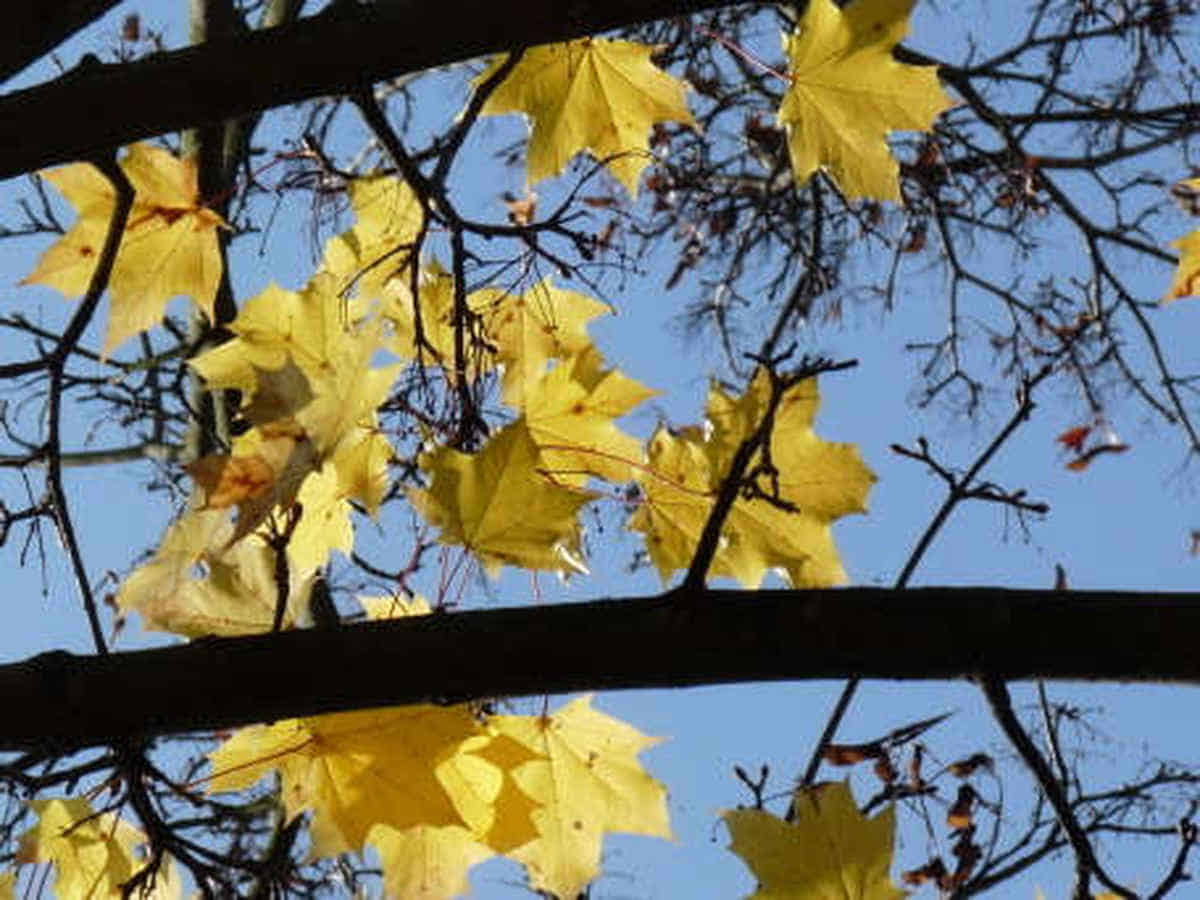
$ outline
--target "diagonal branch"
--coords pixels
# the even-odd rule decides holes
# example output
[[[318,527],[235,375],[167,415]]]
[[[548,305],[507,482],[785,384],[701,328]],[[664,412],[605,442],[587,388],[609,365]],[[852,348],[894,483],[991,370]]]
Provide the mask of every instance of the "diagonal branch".
[[[0,734],[0,749],[76,747],[150,735],[217,728],[339,710],[575,691],[847,677],[938,680],[984,675],[1010,680],[1036,678],[1200,683],[1200,660],[1193,641],[1200,628],[1200,595],[961,588],[886,589],[856,588],[803,591],[701,591],[558,605],[439,614],[320,630],[301,630],[231,639],[207,638],[177,647],[86,657],[55,651],[0,668],[0,706],[8,710]]]
[[[472,0],[444,0],[438,3],[394,0],[385,4],[335,3],[325,13],[284,25],[217,40],[125,64],[100,65],[94,59],[53,81],[0,97],[0,179],[90,155],[99,150],[186,128],[225,120],[316,97],[351,93],[365,83],[522,46],[564,40],[636,23],[729,4],[720,0],[581,0],[565,10],[560,0],[501,0],[483,5]]]

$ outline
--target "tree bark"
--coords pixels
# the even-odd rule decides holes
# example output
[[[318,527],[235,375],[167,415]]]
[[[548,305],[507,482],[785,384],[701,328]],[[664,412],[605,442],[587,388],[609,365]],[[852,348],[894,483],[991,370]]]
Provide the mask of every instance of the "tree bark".
[[[61,77],[29,89],[0,96],[0,178],[88,157],[104,150],[160,134],[213,123],[320,96],[339,95],[388,77],[527,45],[559,41],[636,23],[729,4],[729,0],[580,0],[565,5],[561,0],[497,0],[488,4],[470,0],[383,0],[366,6],[347,0],[318,15],[289,24],[216,40],[124,64],[101,64],[92,57]]]
[[[4,10],[4,28],[0,30],[0,82],[5,81],[48,52],[79,30],[118,4],[118,0],[12,0],[7,0]]]
[[[843,678],[942,680],[986,674],[1008,679],[1030,678],[1200,683],[1200,657],[1194,645],[1200,630],[1200,594],[1040,591],[969,587],[896,591],[878,588],[801,591],[674,591],[657,597],[445,614],[239,638],[209,638],[174,647],[87,658],[54,651],[0,669],[1,749],[67,748],[350,709],[598,689],[659,688],[735,682]]]

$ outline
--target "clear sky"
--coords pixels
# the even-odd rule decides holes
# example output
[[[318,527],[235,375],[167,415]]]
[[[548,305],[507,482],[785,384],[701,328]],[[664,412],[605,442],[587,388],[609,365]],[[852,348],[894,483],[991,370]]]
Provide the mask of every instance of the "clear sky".
[[[984,477],[1051,503],[1052,512],[1024,532],[1004,509],[980,504],[960,508],[917,570],[913,585],[985,584],[1049,588],[1061,562],[1073,587],[1193,591],[1199,563],[1188,554],[1197,480],[1178,435],[1118,397],[1109,409],[1110,421],[1131,450],[1070,473],[1054,436],[1090,417],[1077,400],[1054,388],[1043,397],[1031,421],[995,460]],[[747,800],[731,769],[769,764],[774,788],[783,792],[804,766],[841,686],[836,683],[798,683],[604,694],[596,705],[665,741],[644,756],[647,768],[668,786],[675,842],[623,837],[610,839],[594,898],[732,898],[754,890],[742,863],[724,849],[728,839],[717,812]],[[941,407],[921,411],[913,403],[917,362],[903,346],[944,330],[944,277],[914,271],[893,313],[847,299],[843,324],[798,333],[803,349],[860,361],[857,369],[823,378],[818,432],[829,440],[855,442],[879,478],[867,513],[836,525],[838,543],[853,584],[886,585],[893,581],[943,495],[941,483],[887,448],[925,435],[943,460],[965,467],[1013,410],[1011,395],[996,391],[973,420]],[[647,437],[660,420],[684,425],[700,419],[708,376],[725,374],[715,341],[682,337],[675,318],[694,294],[694,281],[663,291],[669,254],[662,254],[643,275],[609,285],[618,314],[591,331],[611,362],[663,394],[627,420],[627,429]],[[1080,741],[1084,778],[1111,785],[1155,757],[1196,765],[1197,731],[1187,712],[1194,697],[1189,689],[1051,684],[1050,695],[1094,711],[1097,730]],[[954,714],[924,741],[942,763],[983,750],[1001,762],[1006,825],[1020,829],[1029,786],[969,684],[866,684],[838,735],[844,741],[869,741],[907,723],[945,712]],[[173,510],[141,488],[152,472],[146,465],[70,471],[67,484],[92,578],[127,571],[142,550],[155,544]],[[44,530],[46,564],[35,553],[20,567],[24,533],[18,528],[3,549],[10,626],[0,631],[0,661],[10,662],[53,647],[85,652],[91,647],[72,581],[52,534]],[[288,201],[264,239],[246,238],[233,261],[239,302],[261,289],[270,277],[294,288],[310,274],[313,256],[305,207]],[[546,575],[537,580],[542,602],[655,593],[663,587],[652,571],[624,572],[637,539],[609,530],[591,536],[593,575],[561,584]],[[471,137],[460,182],[480,213],[500,222],[503,190],[521,191],[521,171],[504,169],[490,153],[521,133],[516,119],[488,123]],[[942,46],[961,47],[968,28],[985,42],[998,26],[951,5],[920,10],[913,44],[936,54]],[[69,67],[78,47],[110,44],[126,11],[139,11],[146,25],[166,28],[168,47],[181,44],[180,2],[124,2],[61,55]],[[0,295],[0,315],[23,314],[53,329],[71,308],[49,290],[13,287]],[[1182,363],[1194,363],[1195,300],[1153,312],[1168,353]],[[1047,222],[1043,245],[1029,261],[983,257],[996,270],[1040,272],[1077,252],[1068,235]],[[1051,898],[1064,897],[1071,882],[1070,859],[1061,858],[1000,889],[997,896],[1032,897],[1036,884]],[[1164,855],[1129,846],[1108,863],[1123,882],[1137,889],[1156,884],[1164,872]],[[534,589],[527,574],[508,572],[495,583],[470,585],[468,605],[491,606],[533,602]],[[529,896],[516,865],[495,861],[477,869],[473,895],[491,900]],[[459,71],[427,91],[417,122],[447,121],[465,96]],[[912,816],[901,815],[895,872],[922,864],[935,844]],[[0,241],[0,270],[13,286],[49,241],[40,238]],[[72,423],[72,446],[119,446],[123,431],[117,422],[92,425],[85,409]],[[271,117],[258,141],[275,150],[299,119],[286,111]],[[1137,273],[1146,298],[1162,295],[1171,273],[1163,266]],[[0,188],[0,218],[12,216],[28,184],[18,178]],[[0,470],[0,495],[13,507],[26,489],[18,476]],[[0,331],[0,359],[26,358],[30,348]],[[1196,225],[1175,214],[1160,223],[1164,242]],[[876,788],[870,772],[854,770],[850,780],[861,801]],[[163,640],[132,626],[120,641],[125,649]],[[879,259],[855,262],[864,282],[878,281]],[[988,801],[999,801],[999,783],[984,778],[975,785]],[[1014,700],[1026,711],[1034,693],[1025,685],[1015,688]],[[30,70],[29,81],[49,77],[54,69],[45,62]],[[936,851],[948,856],[945,828],[936,829]],[[1167,182],[1189,175],[1183,171],[1163,171]],[[38,497],[42,486],[33,472],[29,490]],[[613,667],[621,666],[620,648],[613,648]],[[9,387],[10,411],[19,400]]]

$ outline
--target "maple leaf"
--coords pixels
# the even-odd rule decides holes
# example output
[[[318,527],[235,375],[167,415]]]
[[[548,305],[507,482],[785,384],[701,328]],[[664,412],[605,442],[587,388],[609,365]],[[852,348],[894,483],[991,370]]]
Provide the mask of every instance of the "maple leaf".
[[[361,300],[380,301],[388,288],[397,287],[406,291],[415,242],[423,226],[424,212],[420,201],[404,180],[390,176],[369,176],[351,180],[345,187],[357,220],[355,226],[327,241],[321,267],[336,279],[338,295],[353,291]]]
[[[592,708],[587,695],[546,716],[497,716],[490,720],[491,725],[540,757],[515,767],[511,775],[519,788],[540,806],[532,815],[539,836],[508,854],[526,865],[532,887],[559,897],[576,897],[598,873],[603,837],[608,831],[671,838],[664,787],[643,769],[636,756],[658,741]]]
[[[135,848],[146,843],[146,837],[140,830],[110,813],[95,814],[84,797],[50,797],[31,800],[30,805],[38,817],[37,823],[20,837],[15,860],[20,863],[51,862],[55,868],[55,893],[57,897],[84,898],[115,897],[123,896],[122,885],[143,867],[134,857]],[[150,900],[165,900],[182,897],[182,880],[174,863],[162,867],[155,876],[153,890],[144,895]]]
[[[344,356],[356,357],[372,353],[384,343],[382,334],[364,320],[359,303],[346,301],[337,295],[334,276],[318,272],[299,293],[271,285],[245,303],[228,327],[236,336],[233,340],[200,354],[189,363],[211,388],[233,388],[252,396],[259,387],[260,373],[281,370],[291,361],[310,384],[315,385],[334,374]]]
[[[230,327],[238,337],[190,361],[193,367],[212,388],[236,388],[244,393],[242,415],[259,426],[235,441],[233,456],[192,463],[190,470],[208,490],[208,505],[220,505],[212,492],[222,488],[221,476],[233,482],[229,491],[217,494],[220,500],[240,503],[238,538],[254,529],[276,505],[286,507],[294,501],[305,477],[331,460],[347,500],[360,500],[373,515],[388,489],[388,464],[393,455],[389,441],[379,430],[377,412],[400,369],[400,365],[371,368],[373,357],[386,340],[378,322],[357,316],[357,304],[348,304],[335,294],[333,276],[318,273],[299,294],[272,286],[246,304]],[[257,455],[275,473],[273,482],[262,484],[265,471],[258,463],[233,461]]]
[[[369,833],[368,841],[379,852],[383,867],[383,885],[387,896],[423,900],[449,900],[469,893],[468,871],[475,865],[496,855],[493,849],[485,845],[467,828],[455,825],[437,827],[419,825],[401,830],[377,824]]]
[[[200,203],[195,160],[177,158],[166,150],[143,142],[130,147],[120,164],[135,190],[135,198],[109,280],[112,303],[103,352],[105,356],[130,337],[160,322],[169,300],[178,295],[188,295],[212,320],[214,301],[222,270],[216,229],[226,226],[220,216]],[[49,285],[70,298],[84,295],[100,255],[115,204],[115,193],[109,180],[90,164],[78,163],[41,173],[41,177],[55,186],[79,214],[75,225],[42,255],[35,269],[20,283]]]
[[[643,457],[641,442],[618,429],[613,421],[657,393],[614,369],[606,369],[598,351],[590,346],[579,354],[561,363],[529,389],[526,399],[526,421],[532,438],[538,445],[545,468],[559,482],[582,485],[589,474],[617,483],[632,481],[632,466],[641,464]]]
[[[907,895],[891,883],[888,872],[891,866],[895,825],[895,812],[891,805],[872,819],[860,815],[846,783],[831,783],[796,792],[794,821],[788,822],[760,809],[738,809],[721,814],[731,834],[730,849],[745,862],[760,885],[749,900],[894,900]]]
[[[475,863],[526,844],[538,836],[531,817],[537,805],[516,787],[511,772],[535,757],[527,748],[488,726],[487,733],[468,738],[460,747],[460,752],[440,769],[440,778],[468,826],[413,826],[403,830],[380,824],[369,831],[368,840],[379,852],[384,871],[384,884],[391,895],[401,897],[447,898],[467,892],[467,872]]]
[[[453,380],[455,333],[455,301],[453,276],[434,260],[422,268],[418,282],[418,296],[421,324],[419,348],[413,296],[407,282],[395,281],[389,284],[384,293],[380,315],[393,326],[393,337],[388,346],[401,359],[419,361],[424,365],[440,365],[445,369],[449,378]],[[494,355],[488,351],[486,337],[478,320],[465,322],[467,348],[473,370],[479,373],[490,371],[494,365]],[[468,295],[467,306],[473,314],[495,290],[488,289]]]
[[[311,827],[314,856],[329,856],[361,849],[371,828],[381,823],[399,829],[420,825],[435,827],[465,824],[443,784],[441,767],[458,753],[461,743],[482,731],[468,707],[417,706],[332,714],[242,728],[209,755],[214,774],[208,783],[211,791],[243,790],[276,769],[282,781],[282,797],[288,819],[305,811],[313,812]]]
[[[784,48],[789,60],[790,84],[779,107],[778,122],[786,128],[795,181],[801,184],[819,168],[826,169],[849,199],[868,197],[884,201],[901,201],[897,167],[886,142],[887,133],[898,130],[928,130],[937,116],[953,104],[939,86],[935,67],[905,65],[892,58],[892,49],[909,31],[908,17],[916,0],[855,0],[841,9],[830,0],[812,0],[793,34],[784,34]]]
[[[527,408],[526,391],[543,376],[548,360],[565,358],[584,351],[593,346],[587,331],[587,324],[599,316],[613,313],[610,307],[586,295],[554,286],[549,277],[519,295],[494,291],[480,292],[476,307],[483,318],[487,337],[497,348],[495,362],[504,366],[503,399],[518,409]]]
[[[511,770],[529,762],[534,755],[515,740],[478,721],[470,706],[425,706],[324,715],[241,729],[209,756],[214,773],[209,786],[212,791],[243,790],[271,771],[278,771],[282,784],[282,799],[289,818],[307,810],[313,813],[311,828],[314,856],[327,856],[360,849],[366,840],[379,848],[388,884],[423,885],[422,892],[399,891],[399,896],[449,896],[473,862],[530,841],[536,834],[530,816],[534,805],[516,789]],[[412,848],[423,848],[426,857],[414,860],[407,855]],[[466,858],[447,859],[452,849],[466,853]]]
[[[1180,258],[1172,283],[1164,300],[1166,302],[1190,296],[1200,296],[1200,228],[1170,244],[1179,250]]]
[[[429,522],[441,528],[440,542],[464,546],[476,554],[488,572],[494,574],[503,563],[538,570],[562,571],[582,568],[576,513],[597,494],[554,481],[541,468],[538,449],[524,420],[519,420],[494,433],[478,453],[466,454],[445,446],[423,456],[420,465],[432,477],[429,489],[410,491],[410,502]]]
[[[811,429],[818,398],[815,381],[809,379],[792,386],[779,401],[770,443],[771,461],[778,471],[773,484],[765,477],[764,492],[778,487],[778,505],[763,497],[736,499],[727,518],[709,574],[732,576],[748,587],[757,587],[768,569],[780,568],[794,587],[830,586],[847,580],[828,526],[836,517],[865,510],[865,498],[875,478],[852,445],[825,443]],[[661,427],[649,441],[647,466],[634,472],[643,500],[628,523],[630,528],[644,533],[649,555],[664,579],[689,564],[737,446],[756,427],[767,405],[770,388],[765,374],[759,373],[741,398],[733,398],[715,386],[710,391],[708,412],[712,430],[707,436],[699,429],[681,430],[677,435]],[[751,470],[763,461],[761,450],[751,462]]]
[[[588,151],[606,162],[613,175],[635,196],[640,174],[649,163],[648,134],[654,123],[675,121],[696,127],[686,103],[686,84],[657,68],[650,60],[655,48],[626,41],[587,37],[581,40],[529,48],[484,104],[480,114],[524,113],[531,119],[532,131],[527,152],[527,176],[530,183],[559,174],[579,151]],[[474,82],[475,86],[486,80],[504,61],[497,58]]]
[[[277,591],[274,578],[274,551],[259,539],[231,544],[234,528],[225,509],[190,511],[169,528],[152,559],[134,571],[124,580],[115,600],[118,609],[140,613],[145,629],[168,631],[190,637],[263,633],[272,627]],[[302,572],[293,565],[283,627],[290,627],[303,617],[313,572]]]

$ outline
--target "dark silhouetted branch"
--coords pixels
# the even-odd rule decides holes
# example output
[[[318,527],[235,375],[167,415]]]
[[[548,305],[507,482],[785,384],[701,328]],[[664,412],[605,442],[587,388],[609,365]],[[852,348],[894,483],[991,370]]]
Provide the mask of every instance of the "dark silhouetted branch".
[[[941,680],[985,674],[1009,680],[1031,678],[1200,683],[1200,658],[1193,643],[1200,630],[1200,594],[1010,590],[970,587],[893,590],[882,588],[800,591],[673,591],[657,597],[432,615],[343,627],[226,639],[205,639],[175,647],[88,658],[55,651],[0,668],[0,703],[6,710],[0,748],[93,745],[137,736],[229,727],[250,722],[360,708],[599,689],[674,687],[736,682],[846,678]]]
[[[717,0],[585,0],[565,6],[557,0],[511,0],[480,5],[472,0],[448,0],[435,4],[403,0],[383,4],[337,3],[324,14],[123,64],[105,65],[91,60],[54,81],[0,97],[0,178],[96,154],[100,150],[188,127],[209,124],[316,97],[352,93],[373,82],[406,73],[519,47],[587,35],[635,23],[730,4]]]

